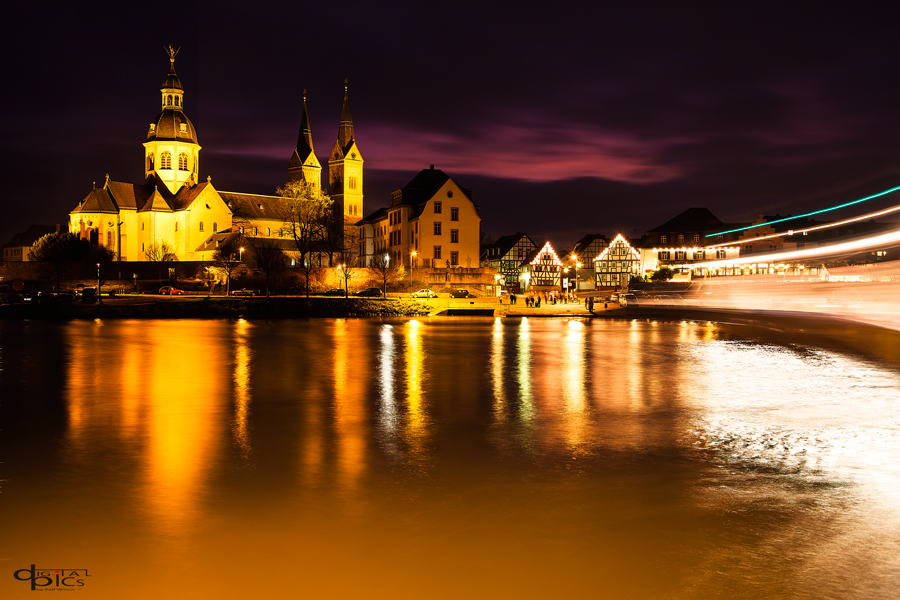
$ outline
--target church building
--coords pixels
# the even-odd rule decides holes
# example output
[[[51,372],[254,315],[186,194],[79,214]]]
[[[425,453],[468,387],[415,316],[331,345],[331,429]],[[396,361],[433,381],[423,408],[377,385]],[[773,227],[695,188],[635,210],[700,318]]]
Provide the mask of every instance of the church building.
[[[98,244],[107,246],[119,261],[143,261],[164,243],[179,261],[210,261],[218,245],[230,237],[282,239],[285,249],[290,236],[281,198],[277,196],[219,191],[214,188],[209,177],[201,182],[199,167],[200,146],[196,131],[185,113],[185,91],[174,67],[177,51],[169,46],[170,70],[161,87],[161,112],[151,121],[144,144],[144,183],[133,184],[106,179],[100,187],[96,186],[69,214],[69,231]],[[329,159],[329,182],[339,222],[355,233],[354,224],[363,212],[363,160],[356,145],[350,113],[347,83],[345,79],[343,104],[337,139]],[[300,133],[288,167],[288,179],[306,183],[314,194],[322,193],[320,163],[314,152],[304,91]]]

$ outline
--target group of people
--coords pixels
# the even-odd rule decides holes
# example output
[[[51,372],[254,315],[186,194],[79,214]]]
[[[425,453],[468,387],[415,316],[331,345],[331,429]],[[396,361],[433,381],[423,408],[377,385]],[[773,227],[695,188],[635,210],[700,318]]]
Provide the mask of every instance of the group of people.
[[[573,293],[567,292],[560,292],[553,291],[549,292],[539,292],[529,293],[525,295],[525,303],[527,307],[539,308],[542,302],[546,304],[553,304],[574,302],[578,302],[577,298]],[[509,297],[510,305],[516,305],[518,301],[518,296],[514,293],[510,293]]]

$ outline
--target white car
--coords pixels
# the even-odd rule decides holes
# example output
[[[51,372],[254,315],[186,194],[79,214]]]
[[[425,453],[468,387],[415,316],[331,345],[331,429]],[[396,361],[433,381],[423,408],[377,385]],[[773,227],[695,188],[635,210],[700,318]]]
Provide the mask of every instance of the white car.
[[[437,298],[437,294],[435,294],[432,290],[428,289],[423,289],[412,293],[412,298]]]

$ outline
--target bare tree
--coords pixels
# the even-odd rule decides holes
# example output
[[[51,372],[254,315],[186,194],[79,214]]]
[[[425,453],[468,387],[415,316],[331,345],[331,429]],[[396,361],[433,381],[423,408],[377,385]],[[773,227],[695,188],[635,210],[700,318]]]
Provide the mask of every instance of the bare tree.
[[[159,279],[162,279],[163,262],[173,262],[176,258],[173,247],[166,240],[161,240],[149,244],[145,252],[145,256],[148,261],[159,263]]]
[[[230,294],[230,283],[234,270],[242,264],[241,259],[242,258],[240,250],[244,241],[243,236],[236,236],[222,243],[213,254],[212,259],[215,266],[218,270],[226,275],[226,296]]]
[[[375,257],[371,265],[372,270],[378,275],[382,283],[382,291],[385,298],[386,296],[386,285],[389,279],[392,280],[397,277],[397,265],[391,263],[390,256],[387,252]]]
[[[248,238],[247,241],[252,248],[256,259],[256,266],[265,275],[266,296],[269,296],[270,283],[272,279],[284,271],[287,267],[286,263],[289,258],[279,246],[277,240],[261,238]]]
[[[277,189],[276,193],[280,196],[285,225],[293,240],[299,255],[297,269],[304,276],[306,296],[309,297],[311,277],[321,264],[321,253],[329,250],[328,245],[328,235],[330,216],[332,212],[333,200],[314,187],[300,181],[289,181],[283,186]]]

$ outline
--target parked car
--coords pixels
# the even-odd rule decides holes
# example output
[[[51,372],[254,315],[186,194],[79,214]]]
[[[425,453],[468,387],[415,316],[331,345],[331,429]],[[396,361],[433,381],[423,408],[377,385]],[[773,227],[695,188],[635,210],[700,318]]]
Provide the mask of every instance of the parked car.
[[[342,288],[335,288],[327,291],[322,294],[328,296],[335,296],[346,297],[346,291]]]
[[[166,295],[183,295],[184,291],[176,288],[172,286],[164,286],[159,289],[159,294]]]
[[[243,288],[239,290],[232,291],[232,295],[237,296],[253,296],[257,293],[253,290],[249,290],[245,288]]]
[[[412,298],[436,298],[437,294],[432,291],[433,290],[427,289],[423,289],[412,293]]]
[[[463,298],[476,297],[475,294],[466,289],[456,289],[451,292],[451,296],[455,298]]]
[[[382,292],[381,288],[375,287],[371,287],[363,290],[358,291],[353,295],[360,297],[382,297]]]
[[[618,294],[618,301],[620,305],[624,307],[630,304],[637,304],[637,298],[635,294],[631,293]]]

